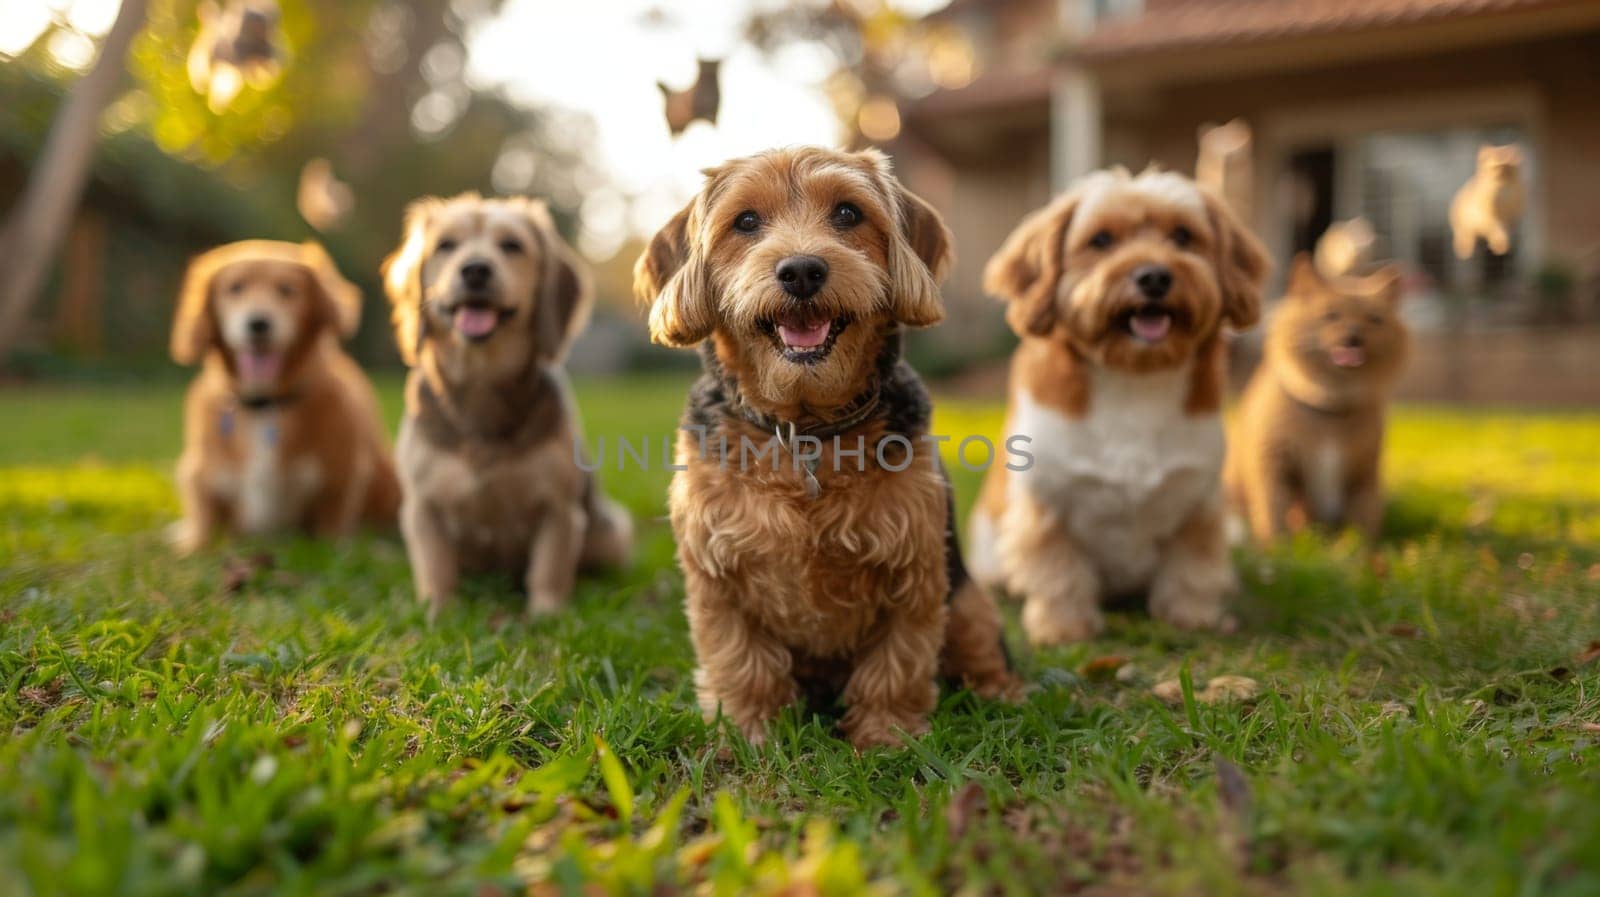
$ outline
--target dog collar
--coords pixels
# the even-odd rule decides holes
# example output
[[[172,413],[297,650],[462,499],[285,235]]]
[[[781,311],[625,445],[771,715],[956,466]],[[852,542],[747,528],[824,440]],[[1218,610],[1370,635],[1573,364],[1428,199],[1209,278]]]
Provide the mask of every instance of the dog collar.
[[[792,440],[798,436],[805,436],[821,439],[828,439],[840,435],[872,418],[880,408],[882,391],[881,383],[875,378],[870,386],[847,404],[840,416],[809,427],[800,427],[797,423],[762,413],[741,403],[740,413],[744,420],[764,431],[774,431],[782,439]]]
[[[300,396],[298,392],[292,391],[276,395],[262,396],[235,396],[235,400],[241,408],[252,411],[265,410],[290,404],[298,400]]]
[[[873,383],[846,406],[842,415],[808,428],[800,428],[796,423],[758,412],[746,406],[741,406],[741,414],[746,421],[764,431],[772,431],[780,445],[792,454],[796,451],[796,440],[802,436],[823,440],[834,438],[872,418],[881,406],[882,384],[875,378]],[[821,456],[805,460],[801,466],[808,498],[814,499],[819,495],[821,486],[816,474]]]

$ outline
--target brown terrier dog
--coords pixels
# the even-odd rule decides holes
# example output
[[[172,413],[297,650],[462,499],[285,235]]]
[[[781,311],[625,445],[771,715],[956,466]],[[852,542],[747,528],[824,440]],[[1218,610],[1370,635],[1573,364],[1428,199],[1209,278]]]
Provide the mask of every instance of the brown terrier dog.
[[[1031,641],[1050,645],[1092,637],[1104,627],[1100,604],[1108,598],[1147,593],[1151,615],[1187,629],[1224,625],[1224,599],[1234,580],[1225,533],[1220,480],[1225,445],[1221,414],[1225,324],[1241,329],[1255,323],[1268,260],[1258,243],[1217,196],[1178,174],[1150,171],[1133,178],[1121,169],[1091,174],[1020,225],[985,268],[985,288],[1009,301],[1007,320],[1022,339],[1013,359],[1006,432],[1030,438],[1034,464],[1023,472],[992,466],[972,519],[972,568],[982,583],[1005,587],[1025,600],[1023,623]]]
[[[1408,335],[1396,312],[1401,294],[1399,272],[1391,265],[1363,278],[1325,279],[1304,253],[1294,263],[1286,296],[1275,314],[1265,345],[1264,359],[1241,399],[1231,436],[1226,477],[1230,501],[1258,540],[1266,541],[1313,522],[1335,527],[1354,525],[1370,537],[1378,535],[1383,509],[1380,470],[1386,396],[1404,363]]]
[[[298,529],[329,537],[349,535],[362,522],[392,526],[400,495],[376,398],[368,379],[338,345],[358,327],[361,305],[360,291],[342,277],[320,245],[247,240],[211,250],[192,261],[184,279],[171,338],[171,356],[180,364],[204,363],[185,400],[185,445],[176,473],[184,516],[170,537],[181,554],[198,549],[220,531],[260,534]]]
[[[763,740],[768,721],[802,693],[840,695],[848,706],[840,726],[857,748],[891,744],[926,730],[940,670],[985,695],[1006,696],[1017,690],[1001,644],[999,616],[990,598],[966,576],[955,540],[950,487],[926,434],[931,410],[924,388],[901,356],[901,327],[933,325],[943,317],[937,282],[953,260],[948,232],[934,209],[901,187],[883,155],[806,148],[768,152],[710,169],[702,192],[657,234],[635,267],[636,294],[650,304],[650,334],[657,343],[683,348],[702,342],[705,372],[691,394],[679,443],[669,506],[687,589],[687,613],[699,665],[696,675],[699,703],[710,720],[720,711],[753,743]]]
[[[590,291],[575,254],[561,240],[544,205],[527,199],[486,200],[469,193],[449,200],[427,198],[414,203],[407,212],[404,243],[383,264],[400,351],[412,370],[406,386],[406,407],[396,451],[405,498],[400,520],[419,595],[434,615],[454,595],[460,571],[509,573],[522,579],[531,616],[555,612],[567,604],[579,567],[624,564],[631,548],[631,521],[624,510],[603,497],[594,478],[579,466],[574,450],[579,419],[559,362],[587,319]]]

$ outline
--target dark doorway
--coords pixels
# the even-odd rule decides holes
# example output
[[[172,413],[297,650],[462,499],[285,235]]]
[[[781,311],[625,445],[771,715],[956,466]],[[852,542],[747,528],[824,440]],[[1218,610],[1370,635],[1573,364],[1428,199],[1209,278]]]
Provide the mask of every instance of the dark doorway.
[[[1293,154],[1289,161],[1293,241],[1293,252],[1312,252],[1322,233],[1333,223],[1336,157],[1334,149],[1330,146],[1304,149]]]

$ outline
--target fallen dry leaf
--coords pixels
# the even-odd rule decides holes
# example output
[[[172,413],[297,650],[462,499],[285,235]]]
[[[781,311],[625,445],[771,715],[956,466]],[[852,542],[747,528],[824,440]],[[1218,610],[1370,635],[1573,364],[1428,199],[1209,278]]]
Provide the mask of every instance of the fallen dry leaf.
[[[1421,633],[1419,629],[1414,625],[1403,623],[1398,623],[1389,627],[1387,631],[1392,635],[1400,638],[1413,639],[1420,637]]]
[[[1591,663],[1600,658],[1600,640],[1591,640],[1585,649],[1579,653],[1575,659],[1575,665],[1580,667]]]
[[[1196,686],[1194,690],[1195,700],[1200,703],[1211,704],[1233,701],[1246,702],[1255,699],[1261,690],[1257,681],[1243,676],[1225,675],[1210,679],[1203,687]],[[1164,702],[1175,705],[1182,704],[1182,688],[1180,680],[1174,679],[1159,683],[1151,688],[1151,693]]]
[[[1248,782],[1241,769],[1219,754],[1214,756],[1214,762],[1220,799],[1226,814],[1220,822],[1218,834],[1224,849],[1234,857],[1236,866],[1241,869],[1248,868],[1252,851],[1249,822],[1253,804],[1253,795]]]
[[[1214,678],[1207,684],[1205,691],[1207,697],[1202,698],[1207,704],[1225,700],[1246,701],[1254,699],[1259,694],[1259,685],[1256,680],[1247,677],[1227,675]]]
[[[1097,682],[1107,681],[1113,678],[1121,667],[1127,664],[1128,659],[1120,655],[1108,655],[1094,658],[1083,664],[1079,671],[1080,675],[1087,680]]]
[[[946,817],[949,833],[952,838],[959,838],[965,833],[973,819],[984,810],[986,804],[984,791],[978,782],[969,782],[956,792],[946,810]]]
[[[1183,702],[1181,681],[1175,679],[1160,682],[1151,687],[1151,693],[1160,700],[1168,704],[1179,705]]]
[[[241,591],[260,573],[273,569],[275,562],[274,556],[266,552],[259,552],[252,555],[231,557],[224,559],[222,589],[225,594],[234,595]]]
[[[1592,733],[1600,733],[1600,723],[1586,722],[1581,724],[1580,728],[1584,731]]]

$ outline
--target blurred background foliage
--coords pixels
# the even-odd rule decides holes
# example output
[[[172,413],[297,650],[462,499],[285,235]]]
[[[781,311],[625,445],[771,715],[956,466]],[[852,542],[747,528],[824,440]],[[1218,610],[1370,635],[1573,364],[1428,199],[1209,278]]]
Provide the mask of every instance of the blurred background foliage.
[[[281,0],[282,73],[262,90],[247,87],[219,113],[191,86],[186,60],[200,26],[195,0],[156,0],[128,58],[129,77],[102,119],[102,133],[81,210],[61,253],[63,261],[30,317],[34,329],[10,364],[23,374],[69,369],[158,365],[175,286],[188,257],[214,244],[243,238],[320,239],[366,292],[368,317],[355,349],[366,361],[393,359],[384,318],[377,273],[382,256],[396,243],[403,206],[416,195],[470,190],[531,193],[549,198],[558,221],[570,231],[583,186],[599,177],[585,162],[589,130],[581,115],[522,106],[466,81],[463,36],[473,21],[495,14],[496,1]],[[81,50],[88,39],[64,12],[53,9],[50,23],[31,44],[0,64],[0,207],[11,206],[21,192],[63,98],[94,56]],[[329,233],[317,233],[295,209],[301,168],[313,158],[325,158],[358,199],[349,215]],[[74,290],[105,291],[85,302],[104,318],[72,328],[61,321]],[[93,276],[82,265],[118,276]]]

